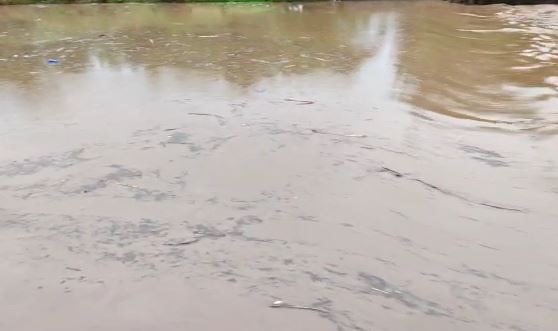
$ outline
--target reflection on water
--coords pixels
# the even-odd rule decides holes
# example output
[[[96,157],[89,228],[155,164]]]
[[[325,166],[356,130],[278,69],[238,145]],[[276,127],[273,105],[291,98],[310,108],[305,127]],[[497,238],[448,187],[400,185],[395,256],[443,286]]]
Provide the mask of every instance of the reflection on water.
[[[13,69],[2,73],[3,79],[17,79],[24,83],[35,80],[35,74],[44,70],[44,59],[51,57],[63,58],[65,64],[59,70],[77,72],[92,71],[95,64],[116,69],[124,67],[144,68],[151,70],[166,66],[176,69],[194,69],[208,73],[222,75],[227,81],[242,86],[248,86],[255,83],[263,77],[273,76],[279,73],[305,73],[322,68],[342,72],[353,70],[371,53],[369,47],[355,47],[352,43],[352,38],[366,29],[370,13],[341,10],[328,6],[309,7],[302,13],[292,13],[287,5],[233,5],[131,5],[127,6],[63,6],[44,8],[31,7],[3,10],[2,30],[6,31],[1,56]]]
[[[407,100],[422,108],[453,116],[489,122],[514,123],[529,127],[545,125],[558,119],[555,110],[558,103],[558,90],[552,82],[558,71],[558,50],[555,45],[558,35],[556,7],[522,7],[510,9],[506,7],[461,7],[454,13],[443,7],[428,7],[406,21],[406,29],[411,37],[407,39],[406,49],[401,62],[402,70],[415,85],[416,89],[407,93]],[[545,16],[540,13],[554,13]]]
[[[169,84],[168,75],[173,75],[172,84],[199,84],[198,89],[218,89],[225,84],[231,88],[243,90],[264,89],[260,83],[271,78],[289,84],[310,80],[316,85],[328,84],[344,91],[348,97],[362,100],[362,105],[398,105],[412,108],[416,114],[429,119],[435,113],[479,121],[484,125],[497,125],[512,129],[535,129],[542,132],[556,130],[558,97],[558,8],[547,6],[510,8],[506,6],[466,7],[434,2],[375,3],[322,3],[294,6],[285,4],[237,5],[202,4],[198,5],[85,5],[0,7],[0,87],[2,111],[20,111],[22,107],[39,107],[49,98],[53,98],[61,84],[72,85],[77,76],[84,77],[101,92],[118,88],[115,83],[143,84],[141,91],[155,94]],[[48,58],[60,59],[60,65],[46,65]]]

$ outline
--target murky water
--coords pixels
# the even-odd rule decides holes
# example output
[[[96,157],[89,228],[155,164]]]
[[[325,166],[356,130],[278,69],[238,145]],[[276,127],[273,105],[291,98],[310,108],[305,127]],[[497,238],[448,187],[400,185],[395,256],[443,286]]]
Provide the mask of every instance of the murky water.
[[[205,4],[12,6],[0,8],[0,271],[0,308],[12,317],[0,320],[1,330],[221,330],[551,330],[558,322],[558,260],[556,256],[558,224],[558,6],[466,6],[427,2],[344,2],[301,4]],[[319,310],[270,308],[271,302],[278,300]]]
[[[356,94],[361,98],[366,90],[370,91],[365,101],[377,103],[399,101],[416,109],[426,116],[431,112],[488,123],[511,124],[497,127],[513,130],[529,129],[554,133],[558,120],[556,109],[558,94],[558,24],[555,6],[517,7],[492,6],[471,8],[434,3],[376,4],[308,4],[303,7],[283,5],[162,5],[18,7],[2,7],[0,60],[3,66],[0,76],[3,89],[16,89],[19,93],[3,99],[2,109],[18,111],[22,97],[37,99],[44,105],[45,95],[53,96],[67,74],[95,76],[95,88],[107,88],[114,73],[140,76],[147,84],[171,75],[201,75],[233,89],[253,90],[267,80],[293,77],[323,81],[321,75],[329,75],[331,82],[345,85],[344,93]],[[44,64],[50,57],[61,61],[59,66],[51,67]]]

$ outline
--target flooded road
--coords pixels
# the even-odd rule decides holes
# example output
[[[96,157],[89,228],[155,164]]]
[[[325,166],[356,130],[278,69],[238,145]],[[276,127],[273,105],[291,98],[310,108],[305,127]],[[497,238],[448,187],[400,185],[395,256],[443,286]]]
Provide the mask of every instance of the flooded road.
[[[352,330],[518,330],[527,331],[552,330],[558,323],[558,91],[558,7],[463,6],[429,1],[290,4],[102,5],[0,6],[0,307],[7,317],[0,319],[0,330]],[[312,309],[269,307],[275,300]]]

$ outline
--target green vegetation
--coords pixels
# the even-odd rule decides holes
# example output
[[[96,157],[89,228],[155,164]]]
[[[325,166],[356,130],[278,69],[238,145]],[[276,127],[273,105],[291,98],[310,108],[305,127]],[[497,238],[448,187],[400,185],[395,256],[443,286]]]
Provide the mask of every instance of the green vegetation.
[[[99,3],[165,3],[189,3],[212,2],[267,2],[278,1],[276,0],[0,0],[0,5],[6,5],[29,4],[76,4]],[[290,0],[285,0],[288,2]]]

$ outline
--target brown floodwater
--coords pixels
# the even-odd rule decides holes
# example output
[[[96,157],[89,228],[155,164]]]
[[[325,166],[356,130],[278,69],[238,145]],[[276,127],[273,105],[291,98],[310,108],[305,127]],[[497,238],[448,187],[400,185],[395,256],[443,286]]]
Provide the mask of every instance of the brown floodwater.
[[[331,2],[300,4],[159,4],[0,6],[0,293],[0,330],[119,330],[244,330],[383,330],[458,331],[499,330],[534,331],[554,329],[558,323],[558,39],[558,6],[466,6],[430,1],[396,2]],[[276,299],[286,304],[270,307]]]

